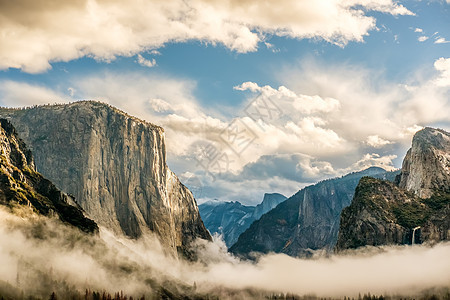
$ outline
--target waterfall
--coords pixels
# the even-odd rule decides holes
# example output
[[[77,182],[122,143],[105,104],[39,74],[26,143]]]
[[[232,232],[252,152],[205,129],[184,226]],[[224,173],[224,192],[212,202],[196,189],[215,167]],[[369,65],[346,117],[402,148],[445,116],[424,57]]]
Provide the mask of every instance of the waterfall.
[[[412,238],[412,244],[410,245],[414,245],[415,243],[415,231],[421,227],[419,226],[418,226],[413,229]]]

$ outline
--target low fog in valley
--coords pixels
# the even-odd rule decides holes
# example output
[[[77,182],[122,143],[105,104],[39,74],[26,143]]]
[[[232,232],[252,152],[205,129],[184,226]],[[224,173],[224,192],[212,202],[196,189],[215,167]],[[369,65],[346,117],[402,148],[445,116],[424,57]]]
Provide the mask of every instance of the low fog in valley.
[[[259,291],[264,294],[289,293],[322,297],[357,297],[359,293],[413,295],[428,290],[448,287],[450,280],[450,243],[442,243],[431,247],[424,245],[366,248],[328,257],[318,256],[312,259],[297,259],[281,254],[260,255],[255,262],[240,260],[227,253],[224,243],[216,236],[213,243],[197,241],[195,250],[199,258],[198,262],[189,262],[167,255],[155,239],[132,240],[117,237],[102,227],[99,236],[88,236],[55,220],[33,215],[26,209],[16,209],[14,215],[2,207],[0,211],[0,279],[25,292],[25,294],[47,296],[49,290],[64,293],[65,289],[82,291],[86,289],[113,292],[122,291],[135,297],[152,294],[152,287],[171,282],[191,291],[195,287],[197,294],[226,294],[235,289],[243,290],[234,296],[244,295],[246,289]]]

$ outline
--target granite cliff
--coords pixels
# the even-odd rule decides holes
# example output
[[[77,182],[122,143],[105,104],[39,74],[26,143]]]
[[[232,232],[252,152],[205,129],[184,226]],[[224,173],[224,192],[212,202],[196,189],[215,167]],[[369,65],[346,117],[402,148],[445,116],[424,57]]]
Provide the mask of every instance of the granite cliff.
[[[179,253],[187,254],[189,244],[194,238],[211,239],[200,217],[195,199],[191,193],[167,166],[164,133],[161,127],[142,121],[106,104],[92,101],[82,101],[64,105],[52,105],[21,109],[0,109],[0,116],[9,119],[14,125],[21,136],[33,151],[37,168],[42,174],[50,179],[61,189],[75,196],[80,206],[100,225],[132,238],[138,238],[150,232],[155,233],[165,247]]]
[[[264,214],[274,208],[280,203],[287,199],[286,197],[278,193],[266,193],[261,203],[256,206],[246,206],[237,201],[233,202],[223,202],[213,201],[204,203],[199,206],[199,210],[206,227],[211,234],[220,233],[228,247],[232,246],[237,240],[240,234],[246,230],[254,221],[259,219]]]
[[[61,192],[49,181],[36,171],[35,166],[31,152],[27,148],[25,144],[18,136],[14,127],[6,119],[0,119],[0,204],[12,208],[16,206],[24,206],[29,207],[36,213],[51,217],[55,217],[66,223],[78,228],[84,232],[93,233],[98,232],[98,227],[95,222],[85,217],[80,207],[76,206],[73,198]]]
[[[412,146],[408,151],[403,162],[401,173],[397,179],[399,187],[415,193],[418,196],[422,198],[428,198],[438,191],[445,193],[450,193],[450,134],[444,130],[431,128],[427,127],[417,132],[413,137]]]
[[[412,145],[403,162],[402,170],[395,180],[396,184],[373,178],[362,178],[358,185],[351,205],[343,210],[340,222],[340,229],[336,246],[336,251],[368,245],[372,246],[396,244],[433,243],[450,239],[450,231],[450,143],[449,133],[439,129],[425,128],[415,134]]]
[[[350,204],[356,187],[361,177],[368,176],[392,177],[392,173],[386,173],[382,168],[370,168],[363,171],[350,174],[343,177],[323,181],[317,184],[306,187],[262,216],[259,220],[255,221],[245,232],[241,234],[237,242],[230,248],[230,252],[243,256],[247,256],[252,252],[266,253],[270,252],[283,253],[293,256],[308,256],[315,250],[322,250],[329,251],[335,246],[339,228],[339,219],[342,209]]]

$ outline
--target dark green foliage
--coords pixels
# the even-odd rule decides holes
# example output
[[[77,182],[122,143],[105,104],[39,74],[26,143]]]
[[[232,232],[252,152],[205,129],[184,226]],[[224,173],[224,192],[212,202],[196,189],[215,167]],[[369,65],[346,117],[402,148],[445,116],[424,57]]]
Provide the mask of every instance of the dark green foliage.
[[[427,199],[422,200],[427,206],[433,210],[440,210],[449,205],[450,205],[450,194],[448,193],[440,193],[440,192],[435,194],[431,197]]]
[[[418,199],[417,201],[413,201],[405,203],[398,204],[393,207],[393,211],[397,219],[397,223],[407,228],[413,228],[417,226],[421,226],[425,224],[433,215],[443,209],[450,204],[450,194],[440,193],[436,193],[431,197],[427,199]]]
[[[392,210],[397,220],[397,223],[402,226],[408,228],[413,228],[417,226],[423,226],[428,219],[431,213],[429,208],[425,205],[419,202],[413,201],[407,203],[400,203],[393,206]]]

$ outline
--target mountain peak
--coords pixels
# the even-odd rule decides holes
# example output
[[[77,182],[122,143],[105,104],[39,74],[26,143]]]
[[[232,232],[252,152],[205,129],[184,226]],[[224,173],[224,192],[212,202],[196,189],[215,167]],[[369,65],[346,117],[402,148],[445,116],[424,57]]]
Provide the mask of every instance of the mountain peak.
[[[415,146],[420,146],[423,148],[432,147],[443,150],[450,148],[450,134],[442,129],[438,129],[429,127],[425,127],[425,128],[419,131],[414,135],[412,145]]]
[[[450,187],[448,183],[450,182],[450,134],[444,130],[427,127],[415,133],[412,143],[412,147],[408,151],[403,162],[401,174],[397,180],[399,186],[413,192],[418,196],[422,198],[429,198],[436,191],[450,192]]]

